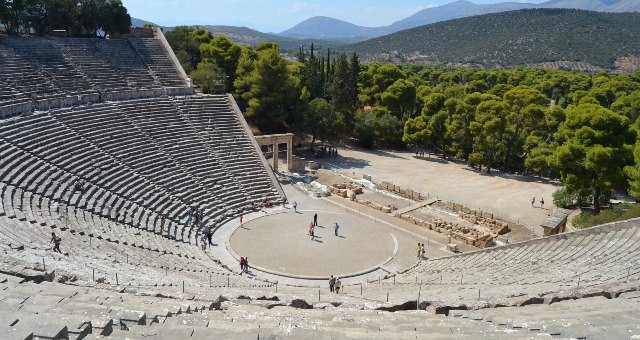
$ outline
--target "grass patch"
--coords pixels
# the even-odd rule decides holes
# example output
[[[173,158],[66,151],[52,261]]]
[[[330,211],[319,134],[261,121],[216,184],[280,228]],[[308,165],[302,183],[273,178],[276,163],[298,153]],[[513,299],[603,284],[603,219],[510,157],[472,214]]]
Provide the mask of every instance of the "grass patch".
[[[640,217],[640,204],[617,204],[610,209],[602,211],[599,215],[595,215],[590,211],[584,211],[574,218],[572,222],[573,226],[579,229],[591,227],[602,224],[625,220],[637,217]]]

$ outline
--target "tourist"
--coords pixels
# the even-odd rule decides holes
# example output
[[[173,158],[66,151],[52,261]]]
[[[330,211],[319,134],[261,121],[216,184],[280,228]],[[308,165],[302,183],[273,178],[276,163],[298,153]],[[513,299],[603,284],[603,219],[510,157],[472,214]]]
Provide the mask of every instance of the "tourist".
[[[341,283],[340,279],[338,278],[337,278],[334,285],[334,290],[336,294],[339,294],[340,293]]]
[[[193,217],[193,211],[192,208],[189,212],[187,220],[187,227],[191,226]]]
[[[420,258],[422,253],[422,245],[423,244],[419,243],[417,245],[417,257]]]
[[[330,292],[334,293],[335,281],[336,281],[333,275],[332,274],[329,280],[329,284]]]
[[[313,222],[314,226],[317,226],[318,225],[317,220],[317,213],[314,213],[314,217]]]
[[[543,208],[544,204],[544,200],[542,197],[540,200],[540,208],[543,209],[545,208]]]
[[[534,196],[531,201],[531,206],[533,207],[535,202],[535,198],[536,200],[535,196]]]
[[[160,229],[162,235],[164,229],[165,223],[165,218],[166,218],[164,214],[160,214],[160,218],[161,222]]]
[[[294,212],[298,213],[297,212],[297,201],[294,201],[293,204]]]
[[[244,272],[248,272],[249,270],[249,264],[248,257],[245,258],[244,267]]]
[[[339,236],[338,233],[340,227],[337,222],[336,222],[334,226],[334,232],[335,236]]]
[[[201,247],[203,251],[206,251],[207,245],[207,236],[206,234],[202,234],[200,242],[201,242]]]
[[[207,226],[205,232],[209,246],[209,248],[212,244],[212,230],[211,226]]]
[[[54,244],[53,251],[55,252],[62,253],[60,249],[61,238],[54,233],[56,232],[52,232],[52,237],[50,243],[50,244],[53,243]]]
[[[240,262],[241,273],[242,272],[244,272],[245,262],[245,261],[244,257],[241,257],[239,262]]]
[[[243,225],[243,215],[241,214],[239,218],[241,228]]]
[[[424,244],[422,244],[421,249],[421,254],[423,259],[426,258],[426,248]]]

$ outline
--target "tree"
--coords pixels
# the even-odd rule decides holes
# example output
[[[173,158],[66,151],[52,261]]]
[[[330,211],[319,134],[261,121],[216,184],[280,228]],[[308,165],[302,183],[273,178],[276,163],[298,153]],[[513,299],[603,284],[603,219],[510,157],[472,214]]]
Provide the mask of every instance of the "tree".
[[[103,15],[101,28],[104,30],[105,34],[113,35],[116,34],[124,34],[129,33],[131,25],[131,18],[121,0],[107,0],[105,5],[101,9]]]
[[[234,88],[233,93],[240,107],[243,111],[245,110],[251,97],[251,79],[250,75],[254,68],[254,64],[258,57],[256,51],[250,46],[244,46],[241,51],[236,72],[236,78],[234,82]]]
[[[324,86],[325,82],[324,71],[324,67],[318,59],[315,52],[314,48],[314,44],[311,44],[308,58],[306,58],[305,65],[305,69],[303,73],[303,79],[302,83],[308,90],[310,94],[310,99],[313,99],[324,96]]]
[[[635,142],[636,135],[630,128],[629,120],[624,116],[595,104],[584,104],[568,109],[566,120],[559,128],[558,135],[561,143],[550,158],[550,165],[560,173],[563,184],[571,192],[583,193],[590,192],[596,215],[600,211],[600,200],[602,193],[616,187],[624,187],[624,179],[623,168],[632,164],[632,146]]]
[[[401,145],[402,133],[402,121],[392,114],[383,108],[379,108],[373,107],[372,112],[375,118],[372,122],[376,145],[382,147],[396,147]]]
[[[370,148],[374,147],[375,142],[376,138],[375,134],[374,127],[375,116],[369,111],[358,110],[355,116],[355,120],[354,135],[359,145],[366,148]]]
[[[0,25],[4,26],[5,29],[8,34],[16,34],[26,23],[27,19],[26,15],[29,8],[34,4],[34,0],[0,0]]]
[[[406,78],[406,74],[395,65],[393,64],[386,64],[382,65],[375,63],[371,63],[365,72],[361,72],[361,83],[359,99],[361,103],[374,106],[380,103],[381,94],[390,86],[398,80]]]
[[[503,168],[506,172],[510,171],[513,151],[515,149],[521,152],[524,140],[530,131],[536,130],[542,124],[544,117],[543,105],[547,104],[550,101],[541,93],[534,89],[520,86],[510,90],[504,94],[504,100],[509,107],[510,111],[507,117],[507,132],[510,136],[506,142],[504,157]]]
[[[184,26],[177,26],[172,30],[165,33],[165,37],[177,56],[180,51],[184,51],[187,54],[188,58],[180,59],[183,68],[195,69],[198,64],[201,60],[200,47],[201,44],[207,44],[214,38],[210,31],[207,31],[201,28]],[[186,65],[187,61],[190,65]]]
[[[335,141],[339,139],[344,128],[344,124],[341,115],[337,112],[333,110],[329,102],[323,98],[316,98],[307,104],[303,114],[304,119],[304,130],[312,135],[311,147],[313,148],[316,139],[320,139],[324,142],[331,141]]]
[[[627,166],[624,170],[629,180],[629,194],[638,200],[640,200],[640,141],[636,143],[633,153],[635,164]]]
[[[208,43],[204,43],[200,45],[200,53],[202,59],[216,64],[228,78],[226,81],[227,86],[231,89],[236,77],[236,72],[241,52],[241,47],[237,44],[231,41],[225,35],[218,35]]]
[[[470,157],[471,164],[485,165],[487,168],[487,173],[490,173],[491,169],[499,155],[504,151],[505,145],[504,139],[509,109],[506,103],[502,101],[490,100],[478,104],[476,115],[474,120],[470,125],[470,129],[474,137],[474,150]]]
[[[247,101],[246,116],[251,119],[262,129],[268,131],[275,131],[282,127],[288,115],[289,111],[295,107],[295,102],[299,96],[300,90],[295,87],[295,83],[288,71],[286,62],[279,54],[279,49],[258,45],[256,55],[257,59],[253,63],[253,69],[248,73],[237,79],[243,86],[243,90],[248,92],[239,92],[240,96]]]
[[[431,141],[431,134],[428,128],[428,119],[425,115],[421,115],[414,118],[410,118],[405,122],[403,132],[402,141],[407,144],[421,147],[425,147],[429,145]]]
[[[218,81],[222,72],[218,65],[214,63],[206,61],[203,61],[198,64],[198,69],[191,73],[192,79],[202,88],[203,93],[211,93]]]
[[[328,93],[331,99],[331,103],[333,110],[345,116],[353,116],[348,113],[353,112],[354,108],[352,105],[353,101],[351,96],[353,92],[350,88],[352,81],[346,54],[340,53],[335,63],[334,75],[331,78],[328,88]],[[350,119],[349,120],[348,125],[352,127],[354,122]]]
[[[403,79],[399,79],[387,88],[380,96],[380,103],[390,110],[395,116],[403,122],[414,116],[416,103],[416,88],[414,84],[407,80]]]

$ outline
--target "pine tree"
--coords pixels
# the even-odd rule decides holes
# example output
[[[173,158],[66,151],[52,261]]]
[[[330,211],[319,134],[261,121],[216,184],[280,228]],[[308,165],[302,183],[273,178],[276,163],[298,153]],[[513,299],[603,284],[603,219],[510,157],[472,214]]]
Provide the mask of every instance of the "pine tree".
[[[352,80],[348,61],[345,53],[340,53],[337,59],[333,64],[332,68],[334,72],[331,78],[328,88],[331,99],[333,110],[342,114],[344,118],[345,126],[347,133],[352,133],[355,123],[354,110],[352,103],[351,95],[348,89]]]
[[[310,53],[309,57],[306,62],[304,75],[302,83],[309,91],[311,100],[322,96],[324,91],[322,77],[320,69],[320,64],[315,54],[313,43],[310,49]]]
[[[359,92],[358,87],[359,75],[361,68],[359,59],[358,55],[354,52],[351,57],[349,66],[350,70],[350,81],[347,90],[349,94],[350,102],[351,107],[355,110],[357,106]]]

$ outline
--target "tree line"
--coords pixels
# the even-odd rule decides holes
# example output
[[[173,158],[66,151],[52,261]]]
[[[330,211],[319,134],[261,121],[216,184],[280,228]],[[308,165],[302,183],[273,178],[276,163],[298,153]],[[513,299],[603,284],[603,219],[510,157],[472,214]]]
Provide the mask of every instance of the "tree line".
[[[565,188],[557,194],[556,203],[561,206],[593,204],[596,212],[613,189],[620,189],[640,199],[640,146],[636,132],[640,126],[640,73],[615,75],[606,73],[588,74],[560,70],[525,68],[492,70],[403,64],[361,64],[357,55],[315,51],[313,47],[301,48],[295,60],[285,60],[274,43],[240,47],[223,36],[215,37],[203,30],[183,27],[167,34],[185,68],[190,70],[196,82],[202,84],[203,78],[198,76],[203,69],[214,75],[224,74],[229,87],[248,119],[264,132],[290,131],[308,137],[312,140],[333,141],[351,139],[365,147],[431,148],[440,152],[443,157],[462,160],[479,171],[494,171],[526,173],[562,180]]]
[[[256,46],[240,46],[222,35],[215,36],[201,28],[180,26],[166,33],[166,37],[184,68],[205,93],[214,92],[222,82],[227,91],[233,93],[239,105],[249,120],[264,132],[292,131],[310,136],[313,144],[316,139],[331,141],[349,137],[356,123],[355,115],[358,103],[358,78],[361,68],[360,62],[357,56],[315,50],[314,45],[300,47],[297,59],[293,60],[285,58],[276,43],[263,43]]]
[[[91,36],[113,34],[124,34],[129,32],[131,24],[131,18],[121,0],[0,0],[0,25],[7,34],[34,33],[40,35],[48,35],[58,31],[64,31],[67,35],[87,37]]]

